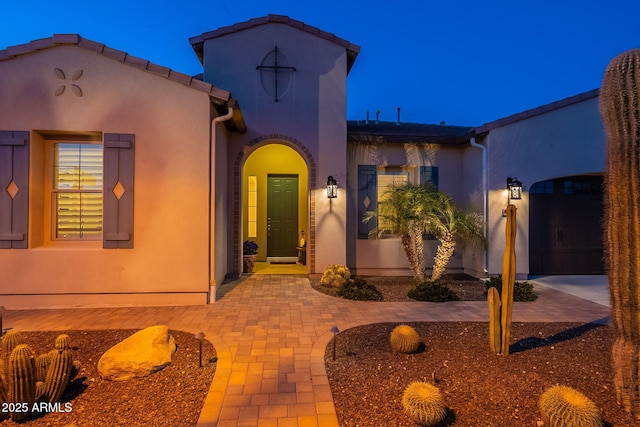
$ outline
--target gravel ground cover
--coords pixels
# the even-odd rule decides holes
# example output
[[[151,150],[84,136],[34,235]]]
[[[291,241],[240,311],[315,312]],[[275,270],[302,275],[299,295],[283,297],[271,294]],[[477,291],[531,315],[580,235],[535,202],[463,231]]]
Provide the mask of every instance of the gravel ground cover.
[[[336,361],[332,359],[333,342],[329,343],[325,356],[327,371],[339,421],[342,427],[369,426],[413,426],[417,425],[404,413],[401,401],[403,391],[412,381],[425,381],[435,385],[442,391],[449,415],[441,426],[487,427],[533,427],[541,419],[537,406],[538,397],[549,387],[558,384],[574,387],[591,399],[602,412],[605,426],[635,426],[634,421],[616,402],[613,390],[610,351],[614,336],[610,327],[596,324],[554,323],[513,323],[511,353],[507,356],[493,355],[488,348],[488,323],[410,323],[420,334],[424,347],[420,352],[408,355],[394,352],[389,345],[389,333],[398,324],[377,324],[353,328],[338,334]]]
[[[55,337],[64,332],[70,336],[76,359],[82,363],[79,375],[67,388],[62,398],[63,405],[61,411],[33,414],[26,422],[17,423],[5,418],[0,425],[57,426],[99,427],[128,426],[172,427],[196,425],[216,369],[216,355],[214,347],[207,341],[203,340],[203,368],[198,367],[200,362],[199,343],[192,334],[180,331],[170,331],[178,346],[170,365],[147,377],[118,382],[102,379],[97,371],[97,362],[104,352],[117,343],[135,332],[134,330],[101,330],[81,331],[74,330],[50,332],[23,332],[28,343],[37,355],[52,350]]]
[[[605,426],[636,426],[635,422],[617,403],[613,391],[611,353],[613,334],[611,327],[598,324],[554,323],[513,323],[511,353],[507,357],[490,354],[488,338],[488,323],[434,323],[411,323],[421,336],[424,346],[417,354],[407,355],[394,352],[389,345],[389,334],[397,324],[384,323],[353,328],[336,335],[337,358],[333,361],[333,342],[329,343],[325,356],[327,371],[341,427],[394,426],[416,426],[404,412],[401,401],[404,390],[412,381],[424,381],[436,385],[444,395],[449,414],[440,426],[503,427],[536,426],[541,419],[537,405],[540,396],[550,385],[561,384],[576,388],[596,403],[602,412]],[[410,277],[363,277],[383,294],[383,301],[414,301],[405,295],[417,283]],[[463,300],[486,300],[484,283],[466,275],[445,275],[444,282]],[[312,286],[320,292],[335,296],[335,291],[312,279]]]

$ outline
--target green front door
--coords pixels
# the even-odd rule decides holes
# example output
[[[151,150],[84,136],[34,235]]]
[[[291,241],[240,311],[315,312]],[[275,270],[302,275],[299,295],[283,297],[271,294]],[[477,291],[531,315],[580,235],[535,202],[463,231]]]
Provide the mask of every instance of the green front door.
[[[298,218],[298,175],[268,175],[267,220],[267,257],[297,257]]]

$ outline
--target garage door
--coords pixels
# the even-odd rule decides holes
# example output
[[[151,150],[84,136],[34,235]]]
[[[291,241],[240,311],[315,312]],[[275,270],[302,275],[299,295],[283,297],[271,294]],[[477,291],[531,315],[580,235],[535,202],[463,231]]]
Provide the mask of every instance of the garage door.
[[[562,274],[604,274],[602,232],[603,200],[602,192],[603,178],[596,176],[577,176],[535,183],[530,189],[530,274],[535,275]]]

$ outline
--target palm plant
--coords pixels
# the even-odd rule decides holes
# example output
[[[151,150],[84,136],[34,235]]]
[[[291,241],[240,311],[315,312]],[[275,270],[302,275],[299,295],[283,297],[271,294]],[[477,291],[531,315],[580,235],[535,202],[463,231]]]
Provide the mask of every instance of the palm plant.
[[[389,232],[400,237],[401,245],[409,262],[412,271],[416,280],[420,281],[424,280],[425,271],[424,250],[422,235],[425,229],[424,216],[424,211],[430,197],[431,190],[425,186],[410,184],[392,185],[384,194],[382,199],[378,204],[378,212],[368,211],[362,221],[368,221],[373,218],[378,218],[378,227],[370,232],[378,236]]]
[[[449,196],[430,187],[411,184],[404,184],[390,187],[384,195],[383,200],[378,203],[378,212],[367,212],[363,220],[367,221],[374,217],[379,218],[378,227],[371,232],[378,235],[389,231],[400,237],[402,246],[416,280],[423,281],[425,277],[425,267],[423,237],[425,233],[434,235],[439,241],[431,277],[432,281],[438,280],[444,272],[454,252],[456,245],[456,237],[465,242],[484,242],[483,225],[483,219],[477,214],[464,212],[458,209]]]
[[[430,193],[429,206],[425,213],[425,232],[435,235],[439,242],[436,252],[431,278],[434,282],[441,277],[454,253],[456,245],[456,239],[469,244],[485,243],[483,220],[479,214],[460,211],[450,197],[443,193],[438,191]]]

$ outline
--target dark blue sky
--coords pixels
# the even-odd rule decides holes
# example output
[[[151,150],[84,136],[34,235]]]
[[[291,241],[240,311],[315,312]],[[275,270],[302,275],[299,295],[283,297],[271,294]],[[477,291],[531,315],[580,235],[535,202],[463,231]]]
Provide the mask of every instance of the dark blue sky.
[[[614,56],[628,49],[640,47],[640,0],[535,0],[503,1],[460,0],[440,1],[422,0],[370,1],[328,0],[313,2],[286,0],[257,0],[178,2],[124,0],[72,2],[31,0],[0,2],[0,49],[60,33],[74,33],[187,74],[196,74],[203,71],[187,39],[213,29],[269,14],[286,15],[346,39],[362,48],[348,79],[348,119],[364,119],[368,109],[372,118],[379,109],[381,120],[396,120],[396,107],[402,107],[402,121],[464,125],[479,125],[599,87],[604,69]]]

